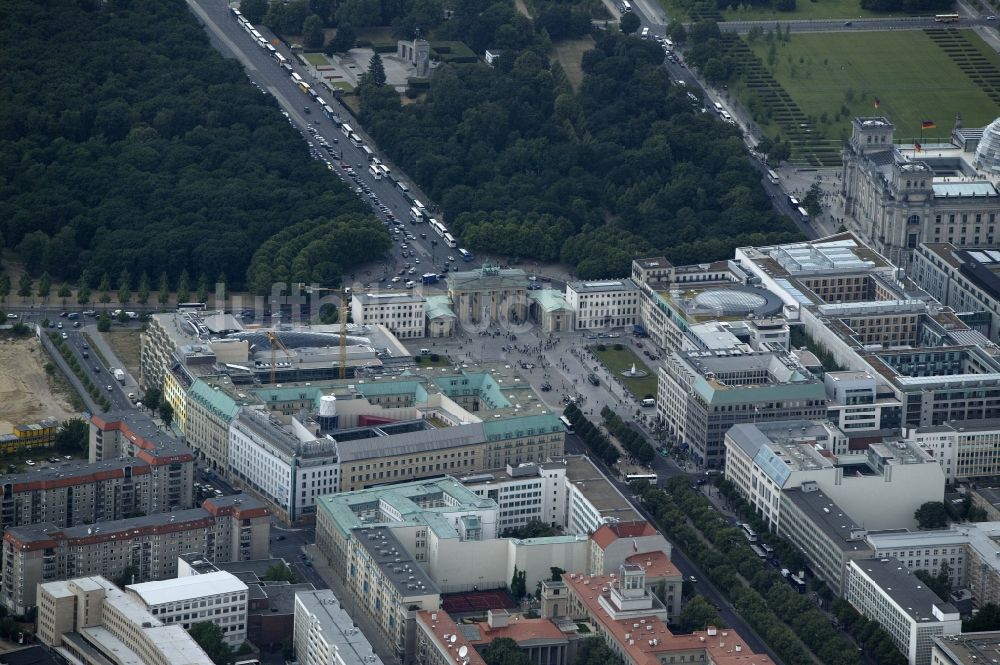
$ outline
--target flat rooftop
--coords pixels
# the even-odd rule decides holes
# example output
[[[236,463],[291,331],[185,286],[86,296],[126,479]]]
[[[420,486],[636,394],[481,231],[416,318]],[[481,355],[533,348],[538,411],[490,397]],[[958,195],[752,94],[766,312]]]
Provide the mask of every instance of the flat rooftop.
[[[327,511],[344,538],[353,530],[367,525],[394,524],[424,524],[431,528],[439,538],[458,538],[458,532],[446,515],[471,510],[499,510],[494,500],[478,496],[453,477],[445,476],[438,478],[381,486],[319,497],[317,510]]]
[[[621,521],[640,521],[644,518],[639,515],[624,496],[603,475],[585,455],[569,455],[563,458],[566,469],[566,480],[590,502],[603,518]]]
[[[1000,631],[988,631],[984,632],[965,633],[958,635],[938,636],[934,638],[935,644],[954,662],[963,665],[976,665],[992,663],[1000,650]]]
[[[246,592],[248,587],[231,573],[222,571],[198,575],[127,585],[126,589],[138,596],[148,607],[217,595]]]
[[[382,665],[381,659],[376,655],[370,643],[362,631],[356,628],[352,619],[333,592],[329,590],[314,590],[295,593],[295,601],[302,605],[317,621],[323,639],[327,644],[335,646],[339,661],[346,665]]]
[[[782,499],[789,501],[828,537],[832,543],[844,552],[871,551],[864,540],[865,530],[846,515],[830,498],[820,491],[805,491],[801,488],[791,488],[783,492]]]
[[[953,613],[958,619],[958,610],[949,603],[944,602],[932,591],[901,562],[897,559],[870,559],[854,560],[851,565],[860,568],[879,587],[912,619],[918,622],[928,622],[937,621],[933,613],[935,606],[947,615]]]
[[[566,288],[577,293],[586,293],[584,294],[632,291],[638,290],[635,283],[630,279],[610,280],[572,281],[567,283]]]
[[[355,539],[367,552],[369,556],[381,570],[383,577],[390,582],[402,598],[439,594],[440,592],[433,581],[420,565],[410,555],[393,533],[392,529],[385,526],[359,527],[353,531]]]

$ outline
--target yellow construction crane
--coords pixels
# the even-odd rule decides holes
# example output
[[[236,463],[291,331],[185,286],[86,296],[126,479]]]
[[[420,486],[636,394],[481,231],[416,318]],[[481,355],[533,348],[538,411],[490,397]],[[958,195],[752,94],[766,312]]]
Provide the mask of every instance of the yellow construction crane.
[[[270,383],[272,384],[276,383],[276,351],[279,347],[291,361],[292,354],[288,349],[281,341],[276,332],[270,331],[265,331],[264,333],[271,347],[271,372]]]
[[[341,289],[341,305],[339,313],[340,326],[339,349],[340,379],[346,379],[347,370],[346,365],[347,329],[347,310],[348,304],[346,287]]]

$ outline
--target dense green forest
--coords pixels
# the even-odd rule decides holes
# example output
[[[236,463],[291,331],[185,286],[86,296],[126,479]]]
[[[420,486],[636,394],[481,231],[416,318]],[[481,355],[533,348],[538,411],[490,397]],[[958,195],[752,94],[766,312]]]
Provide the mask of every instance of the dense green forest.
[[[598,31],[595,49],[583,55],[584,81],[575,93],[558,66],[549,66],[546,35],[517,29],[525,23],[504,0],[465,0],[448,26],[453,36],[480,47],[500,45],[504,55],[494,69],[484,64],[439,66],[424,101],[402,107],[393,92],[371,86],[361,88],[362,121],[381,146],[442,207],[448,227],[470,248],[514,256],[573,263],[580,278],[626,274],[635,255],[662,253],[675,262],[688,263],[731,257],[733,248],[742,244],[787,241],[799,237],[789,220],[774,213],[736,130],[713,119],[689,99],[684,88],[672,84],[662,66],[663,52],[657,43]]]
[[[8,249],[14,247],[33,275],[47,271],[54,278],[74,278],[80,273],[117,275],[126,267],[132,275],[167,273],[175,285],[183,270],[195,276],[227,273],[231,287],[241,287],[256,250],[271,237],[306,220],[340,230],[326,221],[348,214],[356,220],[351,251],[325,258],[340,269],[382,254],[389,244],[385,232],[356,197],[318,162],[310,159],[300,135],[283,119],[273,98],[250,85],[239,63],[219,56],[183,0],[7,0],[0,5],[0,207],[0,233]],[[281,269],[267,274],[285,278],[291,275],[292,258]],[[335,272],[326,264],[317,272],[330,280]],[[266,251],[278,254],[272,242]]]

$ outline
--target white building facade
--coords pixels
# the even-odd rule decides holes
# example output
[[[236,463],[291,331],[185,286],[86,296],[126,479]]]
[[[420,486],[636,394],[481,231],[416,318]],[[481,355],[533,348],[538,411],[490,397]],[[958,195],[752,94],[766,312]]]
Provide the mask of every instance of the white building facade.
[[[382,325],[400,339],[413,339],[425,337],[425,297],[411,292],[407,293],[389,292],[387,293],[354,293],[351,299],[351,311],[354,324]]]
[[[382,665],[381,659],[375,655],[370,643],[360,629],[355,626],[353,620],[331,590],[317,590],[295,593],[293,644],[297,662],[301,665]]]
[[[237,648],[247,639],[248,587],[230,572],[221,571],[206,574],[130,585],[125,590],[138,600],[154,616],[167,625],[180,625],[187,631],[197,622],[211,622],[219,627],[227,644]]]
[[[576,330],[591,330],[631,326],[639,321],[641,293],[631,278],[622,280],[584,281],[567,282],[565,296],[566,301],[576,313]]]

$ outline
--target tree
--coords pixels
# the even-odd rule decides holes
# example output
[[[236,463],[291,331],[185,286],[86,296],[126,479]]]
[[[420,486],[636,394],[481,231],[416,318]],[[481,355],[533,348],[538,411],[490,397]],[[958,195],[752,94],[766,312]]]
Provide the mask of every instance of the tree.
[[[624,34],[633,34],[641,27],[641,22],[638,16],[632,12],[628,12],[623,14],[620,20],[620,28]]]
[[[22,298],[22,302],[32,295],[33,289],[33,282],[30,276],[26,271],[20,276],[17,294]]]
[[[266,13],[262,19],[262,23],[269,28],[275,31],[281,31],[284,23],[286,10],[286,4],[281,0],[271,0]]]
[[[165,271],[161,273],[158,283],[158,304],[165,305],[169,303],[170,295],[170,288],[168,274]]]
[[[90,277],[89,272],[85,271],[80,275],[77,294],[77,303],[82,305],[90,302]]]
[[[144,406],[150,410],[155,411],[158,409],[162,396],[160,389],[153,387],[145,389],[142,401]]]
[[[190,299],[190,278],[187,270],[186,269],[181,272],[176,295],[178,303],[188,302]]]
[[[7,296],[8,298],[11,288],[11,283],[9,275],[5,272],[0,274],[0,302],[6,302]]]
[[[165,425],[169,428],[172,423],[173,415],[174,415],[173,408],[167,401],[161,401],[158,408],[159,414]]]
[[[202,273],[199,279],[197,296],[198,302],[205,303],[208,301],[209,294],[208,289],[208,277],[206,273]]]
[[[320,307],[319,318],[321,323],[327,325],[337,324],[339,321],[339,311],[336,305],[332,303],[325,303]]]
[[[704,65],[702,69],[703,74],[707,80],[713,83],[721,82],[727,78],[727,74],[726,67],[720,58],[710,58]]]
[[[254,24],[260,23],[263,19],[268,9],[268,5],[267,0],[241,0],[240,5],[240,11],[248,21]]]
[[[54,444],[57,450],[65,454],[74,454],[87,453],[89,446],[89,426],[86,421],[79,418],[73,418],[62,422],[60,427],[56,434]]]
[[[112,583],[121,588],[141,581],[140,574],[141,571],[135,566],[128,566],[122,570],[120,574],[112,579]]]
[[[822,192],[818,183],[813,183],[802,201],[804,207],[811,217],[816,217],[822,213],[821,198]]]
[[[559,567],[550,567],[550,581],[556,582],[560,580],[562,575],[567,571]]]
[[[701,596],[697,595],[690,599],[682,610],[678,618],[678,622],[684,632],[690,632],[698,630],[704,630],[707,625],[722,626],[721,620],[716,609]]]
[[[913,571],[914,575],[924,582],[926,586],[943,600],[947,602],[951,593],[950,566],[946,561],[943,561],[941,567],[936,575],[922,569],[917,569]]]
[[[40,276],[36,294],[46,303],[51,292],[52,282],[51,277],[47,271],[42,273],[41,278]]]
[[[233,650],[226,642],[221,628],[210,621],[194,623],[188,632],[195,641],[216,665],[230,665],[233,660]]]
[[[512,595],[515,599],[519,600],[523,598],[527,595],[526,578],[526,572],[520,571],[516,565],[515,566],[512,577],[510,589]]]
[[[286,581],[293,584],[298,581],[295,572],[285,564],[281,563],[269,567],[266,571],[262,579],[269,581],[281,582]]]
[[[143,271],[140,278],[137,295],[137,302],[144,305],[148,302],[150,291],[150,282],[147,272]]]
[[[111,299],[110,291],[111,287],[111,282],[109,274],[105,272],[102,277],[98,289],[101,293],[99,299],[102,304],[106,304],[110,303]]]
[[[923,503],[915,512],[914,517],[918,522],[919,528],[924,529],[933,529],[946,527],[948,523],[948,518],[946,509],[943,502],[937,501],[932,501]]]
[[[125,324],[129,321],[129,317],[127,313],[124,309],[120,309],[116,317],[119,323]]]
[[[335,36],[329,43],[325,51],[326,55],[332,55],[335,53],[343,53],[348,51],[353,48],[357,40],[357,34],[351,23],[342,23],[338,25]]]
[[[68,283],[63,282],[60,286],[57,292],[57,297],[61,298],[61,303],[63,307],[67,307],[68,299],[72,296],[72,292],[71,288]]]
[[[675,20],[668,25],[667,34],[676,45],[681,45],[685,43],[687,39],[687,30],[682,22]]]
[[[216,289],[218,301],[219,301],[218,306],[222,307],[226,302],[228,295],[227,285],[228,281],[225,272],[220,272],[216,279]]]
[[[305,20],[303,24],[302,36],[304,46],[309,49],[320,49],[324,46],[325,35],[321,18],[315,14],[311,14]]]
[[[383,62],[378,52],[374,52],[369,62],[369,69],[367,73],[367,81],[378,87],[384,86],[386,82],[386,76]]]
[[[98,319],[97,328],[99,332],[106,332],[110,331],[111,327],[111,320],[110,316],[107,311],[103,311]]]
[[[962,622],[962,632],[973,632],[992,631],[1000,629],[1000,605],[993,603],[987,603],[979,608],[979,612],[973,617]]]
[[[122,305],[127,304],[131,298],[131,275],[127,269],[123,269],[120,274],[118,283],[119,287],[118,294],[118,302]]]
[[[605,641],[600,637],[592,636],[580,641],[577,650],[575,665],[623,665],[623,659],[612,651]]]
[[[487,665],[530,665],[532,661],[525,653],[521,651],[517,644],[513,639],[507,638],[498,638],[491,641],[489,645],[483,652],[483,659]]]

